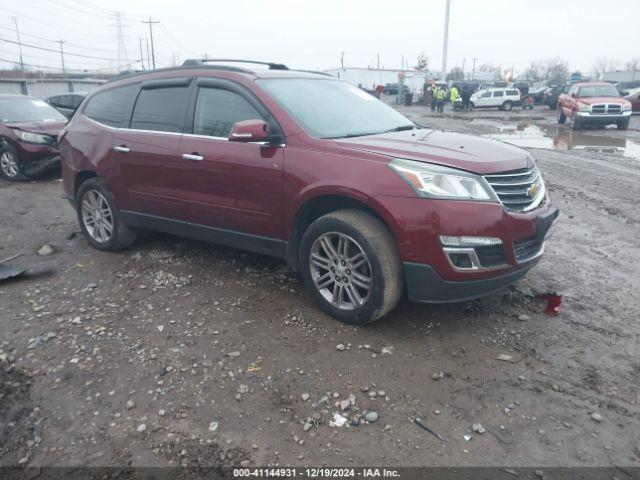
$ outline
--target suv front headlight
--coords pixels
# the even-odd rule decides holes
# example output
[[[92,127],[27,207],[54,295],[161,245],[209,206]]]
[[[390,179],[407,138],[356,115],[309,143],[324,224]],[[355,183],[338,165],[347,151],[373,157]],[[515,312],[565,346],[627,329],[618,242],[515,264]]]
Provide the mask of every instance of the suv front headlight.
[[[579,112],[589,112],[590,110],[590,105],[578,102],[577,104]]]
[[[622,104],[622,111],[631,111],[632,109],[632,104],[629,102],[624,102],[626,103]]]
[[[486,181],[481,176],[460,170],[437,165],[402,159],[394,159],[389,166],[398,173],[414,190],[420,197],[427,198],[453,199],[487,201],[499,202],[498,198]]]
[[[51,138],[50,136],[31,132],[28,132],[16,129],[13,129],[13,132],[19,140],[26,143],[41,144],[46,144],[50,142]]]

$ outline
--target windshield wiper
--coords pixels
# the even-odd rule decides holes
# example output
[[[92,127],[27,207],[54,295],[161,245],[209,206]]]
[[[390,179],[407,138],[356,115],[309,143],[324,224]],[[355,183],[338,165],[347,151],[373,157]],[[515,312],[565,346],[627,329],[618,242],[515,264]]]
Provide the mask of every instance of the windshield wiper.
[[[381,133],[386,133],[402,131],[411,130],[417,128],[415,125],[403,125],[401,126],[395,127],[391,129],[387,130]]]

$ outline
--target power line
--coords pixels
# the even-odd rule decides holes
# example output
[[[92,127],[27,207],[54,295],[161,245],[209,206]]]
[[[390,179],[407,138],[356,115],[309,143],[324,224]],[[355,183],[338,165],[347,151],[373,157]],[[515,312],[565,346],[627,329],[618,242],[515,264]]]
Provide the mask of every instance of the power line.
[[[13,44],[17,44],[25,47],[30,48],[58,53],[59,53],[59,50],[34,45],[10,40],[2,38],[0,38],[0,42],[1,41]],[[85,58],[104,60],[108,60],[112,61],[113,58],[100,57],[74,53],[67,52],[67,55]]]
[[[93,47],[82,46],[71,42],[67,42],[68,45],[72,46],[77,49],[79,48],[85,50],[113,53],[113,49],[104,49]],[[58,43],[58,40],[50,38],[44,37],[30,33],[27,33],[21,30],[20,35],[23,36],[30,37],[49,42],[54,43]],[[0,29],[3,29],[8,31],[15,32],[15,28],[2,25],[0,25]]]

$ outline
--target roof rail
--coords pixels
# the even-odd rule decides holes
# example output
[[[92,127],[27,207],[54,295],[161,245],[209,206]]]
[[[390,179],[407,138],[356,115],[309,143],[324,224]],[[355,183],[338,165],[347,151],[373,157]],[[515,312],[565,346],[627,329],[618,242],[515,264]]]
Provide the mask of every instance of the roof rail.
[[[286,65],[279,63],[265,62],[249,60],[235,59],[186,59],[182,65],[183,67],[198,66],[206,65],[208,63],[216,63],[220,62],[229,63],[240,63],[262,65],[268,66],[269,70],[288,70],[288,67]]]

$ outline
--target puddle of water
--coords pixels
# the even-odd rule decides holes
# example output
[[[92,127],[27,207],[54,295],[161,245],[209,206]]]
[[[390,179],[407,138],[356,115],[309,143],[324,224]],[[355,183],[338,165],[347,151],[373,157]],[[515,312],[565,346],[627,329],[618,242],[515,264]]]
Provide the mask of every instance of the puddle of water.
[[[567,151],[572,150],[581,150],[602,153],[617,154],[633,158],[640,159],[640,144],[624,138],[618,138],[599,135],[593,135],[574,131],[551,127],[545,129],[524,123],[516,125],[505,125],[491,122],[491,126],[495,127],[500,133],[486,134],[485,137],[501,140],[521,147],[530,148],[551,149]]]

